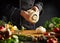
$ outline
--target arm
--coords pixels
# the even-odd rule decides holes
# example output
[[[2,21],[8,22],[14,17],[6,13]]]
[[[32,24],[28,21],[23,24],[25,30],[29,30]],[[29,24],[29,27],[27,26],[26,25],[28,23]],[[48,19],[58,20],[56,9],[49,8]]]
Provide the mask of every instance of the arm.
[[[35,3],[35,5],[39,10],[39,12],[41,12],[43,8],[43,3],[41,2],[37,2],[39,3]]]

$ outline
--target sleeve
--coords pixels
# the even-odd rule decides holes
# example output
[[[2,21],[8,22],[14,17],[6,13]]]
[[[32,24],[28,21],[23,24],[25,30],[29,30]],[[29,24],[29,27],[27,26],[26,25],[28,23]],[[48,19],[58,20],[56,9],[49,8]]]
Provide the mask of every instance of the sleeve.
[[[43,8],[43,3],[42,2],[39,2],[35,3],[35,6],[37,6],[40,12],[41,12],[41,11]]]

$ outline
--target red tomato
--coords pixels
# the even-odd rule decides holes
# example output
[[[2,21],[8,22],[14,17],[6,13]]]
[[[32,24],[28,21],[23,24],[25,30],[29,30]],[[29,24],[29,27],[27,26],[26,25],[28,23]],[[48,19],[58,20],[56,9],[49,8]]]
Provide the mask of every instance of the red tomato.
[[[44,35],[46,36],[50,36],[50,33],[49,32],[45,32]]]
[[[1,32],[5,31],[5,28],[3,26],[0,26],[0,31],[3,31]]]
[[[59,28],[55,28],[54,27],[53,32],[59,33]]]
[[[57,38],[51,38],[47,40],[47,43],[58,43],[58,42]]]

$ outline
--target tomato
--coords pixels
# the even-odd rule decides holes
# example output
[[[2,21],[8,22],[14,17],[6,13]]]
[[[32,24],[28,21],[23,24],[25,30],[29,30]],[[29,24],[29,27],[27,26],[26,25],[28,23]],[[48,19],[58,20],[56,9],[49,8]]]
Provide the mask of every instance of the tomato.
[[[58,43],[58,42],[57,38],[51,38],[47,40],[47,43]]]
[[[59,28],[55,28],[54,27],[53,32],[59,33],[60,29]]]
[[[45,32],[44,35],[46,36],[50,36],[50,33],[49,32]]]
[[[58,28],[54,28],[52,31],[56,33],[55,35],[56,37],[60,37],[60,29]]]
[[[1,32],[5,31],[5,28],[3,26],[0,26],[0,31],[3,31]]]

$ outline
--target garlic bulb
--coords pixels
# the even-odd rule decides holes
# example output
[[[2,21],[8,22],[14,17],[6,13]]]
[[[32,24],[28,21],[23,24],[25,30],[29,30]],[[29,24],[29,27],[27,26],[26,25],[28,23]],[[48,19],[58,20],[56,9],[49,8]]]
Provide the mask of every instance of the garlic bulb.
[[[36,29],[37,34],[38,33],[42,33],[46,32],[46,29],[44,27],[40,26],[37,28]]]
[[[49,25],[50,28],[54,27],[54,25],[55,24],[51,23]]]

